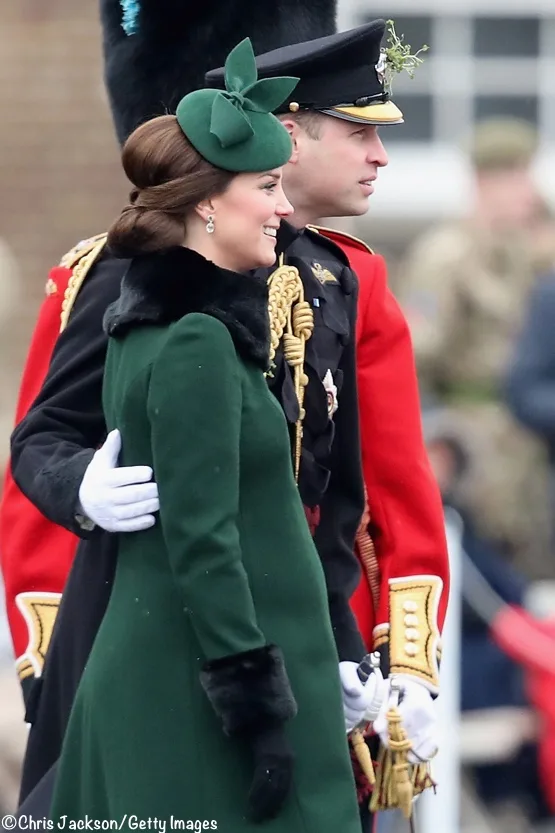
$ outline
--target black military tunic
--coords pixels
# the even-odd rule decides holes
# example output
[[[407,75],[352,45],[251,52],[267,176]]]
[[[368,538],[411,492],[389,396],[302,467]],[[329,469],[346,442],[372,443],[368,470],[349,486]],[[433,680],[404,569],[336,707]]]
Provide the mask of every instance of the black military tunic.
[[[283,223],[279,241],[286,265],[297,267],[302,280],[305,298],[311,305],[314,317],[314,332],[307,342],[304,368],[309,380],[304,400],[303,441],[298,487],[306,508],[315,512],[317,524],[314,536],[326,577],[332,624],[340,660],[360,661],[364,653],[364,646],[348,602],[358,583],[360,572],[354,549],[354,540],[364,505],[364,493],[360,447],[356,375],[355,332],[358,283],[343,252],[334,244],[318,233],[307,228],[299,232]],[[292,375],[281,349],[276,357],[276,369],[269,386],[280,401],[292,429],[298,416],[298,406],[294,395]],[[323,381],[329,371],[337,390],[337,410],[330,420],[328,395]]]
[[[101,325],[107,307],[118,297],[120,283],[128,263],[104,253],[89,273],[75,303],[69,322],[57,343],[41,394],[12,436],[12,472],[18,487],[47,517],[82,537],[62,600],[43,673],[28,701],[28,718],[32,725],[23,773],[21,800],[25,799],[58,758],[74,695],[110,596],[117,551],[117,536],[98,529],[87,533],[76,521],[79,486],[95,449],[104,441],[106,434],[101,395],[107,340]],[[360,660],[366,651],[348,602],[359,580],[359,568],[352,546],[363,507],[363,486],[359,442],[355,355],[356,281],[341,250],[314,231],[297,231],[284,223],[278,237],[277,251],[288,265],[298,268],[306,297],[314,312],[314,331],[306,346],[305,369],[309,378],[304,404],[306,412],[299,480],[300,493],[307,508],[320,514],[315,539],[326,577],[332,622],[339,659]],[[274,376],[268,382],[281,403],[293,431],[299,413],[289,368],[280,349],[276,355]],[[328,397],[323,380],[329,370],[338,389],[338,407],[332,421],[328,413]],[[272,272],[261,270],[261,280]]]

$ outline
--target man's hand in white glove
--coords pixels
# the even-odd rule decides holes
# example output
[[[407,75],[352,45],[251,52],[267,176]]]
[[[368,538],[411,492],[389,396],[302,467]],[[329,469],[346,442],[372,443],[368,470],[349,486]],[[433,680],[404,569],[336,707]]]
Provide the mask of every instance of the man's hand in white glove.
[[[438,718],[436,704],[427,688],[417,680],[407,675],[396,675],[395,680],[399,683],[401,694],[398,709],[402,718],[402,725],[412,745],[412,749],[408,754],[409,761],[414,764],[425,762],[431,759],[438,751]],[[387,695],[379,714],[373,725],[374,730],[380,737],[382,744],[388,746],[388,731],[386,715],[391,702],[390,695],[390,680],[387,680]]]
[[[372,673],[365,684],[359,679],[357,672],[358,664],[350,661],[339,662],[339,670],[341,682],[346,732],[350,732],[355,726],[364,721],[371,722],[375,716],[376,702],[378,706],[385,691],[381,691],[386,686],[380,673]]]
[[[110,432],[103,446],[97,450],[86,470],[79,490],[80,512],[96,525],[109,532],[131,532],[144,530],[153,526],[155,522],[154,513],[159,510],[158,488],[156,483],[151,481],[153,470],[148,466],[118,467],[118,458],[121,448],[121,436],[118,430]]]

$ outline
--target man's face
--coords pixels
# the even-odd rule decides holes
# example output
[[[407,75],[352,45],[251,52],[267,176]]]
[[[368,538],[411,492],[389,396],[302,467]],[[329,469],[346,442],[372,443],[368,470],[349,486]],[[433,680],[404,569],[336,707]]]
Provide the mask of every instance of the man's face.
[[[481,200],[495,227],[502,231],[509,231],[527,226],[534,220],[538,202],[538,194],[529,169],[526,165],[510,168],[478,173],[477,182]]]
[[[388,164],[388,158],[376,126],[356,123],[325,115],[318,117],[316,131],[308,131],[300,124],[293,123],[292,132],[295,149],[293,163],[286,166],[284,173],[285,190],[299,213],[304,209],[315,217],[363,216],[368,210],[368,200],[373,192],[379,168]]]

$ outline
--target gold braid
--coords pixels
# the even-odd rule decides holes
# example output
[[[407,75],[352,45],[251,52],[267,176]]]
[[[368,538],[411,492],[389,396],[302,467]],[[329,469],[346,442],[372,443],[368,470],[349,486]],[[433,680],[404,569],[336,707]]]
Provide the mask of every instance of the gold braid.
[[[69,279],[62,304],[60,320],[60,333],[66,328],[67,324],[78,294],[89,272],[99,257],[105,246],[107,238],[107,234],[101,234],[81,243],[65,255],[61,262],[62,266],[72,269],[72,274]]]
[[[268,281],[269,289],[269,310],[271,337],[270,354],[270,363],[273,363],[279,344],[283,340],[284,355],[285,359],[294,372],[294,386],[299,408],[299,418],[296,424],[294,470],[298,481],[300,465],[303,431],[304,407],[304,395],[308,379],[304,371],[305,350],[306,342],[311,336],[314,328],[314,317],[309,303],[304,300],[304,289],[298,268],[285,265],[281,254],[278,268],[273,272]]]

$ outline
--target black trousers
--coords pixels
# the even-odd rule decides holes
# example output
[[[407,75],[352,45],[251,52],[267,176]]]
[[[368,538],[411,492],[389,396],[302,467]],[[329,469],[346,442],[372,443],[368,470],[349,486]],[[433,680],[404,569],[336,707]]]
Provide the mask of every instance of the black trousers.
[[[18,817],[38,819],[49,818],[51,808],[57,768],[57,761],[46,773],[31,792],[29,793],[19,807],[17,813]]]
[[[363,804],[359,806],[359,811],[361,822],[362,833],[373,833],[374,829],[374,825],[376,818],[375,814],[370,813],[368,806],[368,799],[363,802]]]

